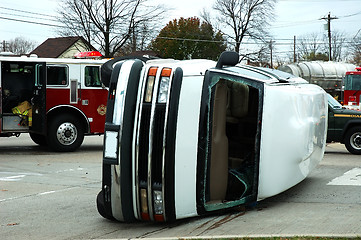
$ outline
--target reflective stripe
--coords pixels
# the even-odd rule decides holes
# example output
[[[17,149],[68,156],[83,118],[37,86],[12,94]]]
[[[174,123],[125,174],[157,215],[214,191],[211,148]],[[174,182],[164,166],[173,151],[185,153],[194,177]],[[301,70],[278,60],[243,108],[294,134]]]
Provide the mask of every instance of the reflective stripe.
[[[29,109],[25,110],[22,114],[21,111],[16,107],[15,106],[12,110],[14,114],[25,116],[27,116],[29,112]]]
[[[21,116],[21,114],[20,110],[16,107],[15,106],[12,110],[14,114],[20,114]]]

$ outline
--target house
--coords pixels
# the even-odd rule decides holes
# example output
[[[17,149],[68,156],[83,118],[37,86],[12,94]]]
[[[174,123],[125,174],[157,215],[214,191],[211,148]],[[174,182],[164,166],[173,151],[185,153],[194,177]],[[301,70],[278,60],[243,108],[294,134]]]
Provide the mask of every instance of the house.
[[[91,51],[96,51],[96,49],[82,37],[78,36],[76,37],[67,37],[49,38],[32,51],[30,54],[35,54],[39,57],[50,58],[73,58],[75,54],[80,52]]]

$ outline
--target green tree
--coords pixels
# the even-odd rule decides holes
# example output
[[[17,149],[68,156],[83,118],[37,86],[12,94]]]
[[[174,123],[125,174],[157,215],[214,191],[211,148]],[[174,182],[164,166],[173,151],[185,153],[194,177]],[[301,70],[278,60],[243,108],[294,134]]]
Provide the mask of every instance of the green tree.
[[[157,53],[160,56],[164,58],[171,58],[183,60],[184,59],[190,59],[203,58],[215,60],[226,48],[226,44],[221,33],[219,32],[215,32],[210,24],[205,22],[201,23],[200,19],[196,17],[175,19],[171,21],[160,31],[159,35],[155,38],[151,44],[151,49]]]

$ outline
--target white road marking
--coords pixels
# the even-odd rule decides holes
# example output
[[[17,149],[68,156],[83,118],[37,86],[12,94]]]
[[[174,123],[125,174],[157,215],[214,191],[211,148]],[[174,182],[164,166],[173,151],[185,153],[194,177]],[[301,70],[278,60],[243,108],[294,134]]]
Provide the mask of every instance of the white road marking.
[[[18,181],[25,177],[27,175],[15,175],[17,176],[2,177],[1,176],[0,181]]]
[[[24,177],[29,176],[41,176],[44,174],[36,173],[25,173],[7,172],[0,172],[0,181],[19,181],[23,179]],[[86,169],[82,168],[78,167],[80,168],[71,169],[67,169],[55,171],[54,173],[62,173],[69,172],[82,171]]]
[[[35,173],[25,173],[7,172],[0,172],[0,181],[17,181],[21,180],[26,176],[40,176],[43,174]],[[12,175],[10,176],[5,176],[7,175]]]
[[[328,185],[338,185],[357,186],[361,186],[361,168],[355,168],[345,173],[341,176],[334,179],[327,184]]]
[[[30,197],[34,197],[42,196],[55,193],[58,193],[74,189],[79,188],[79,186],[74,186],[76,187],[71,187],[63,189],[56,190],[44,192],[37,193],[23,196],[14,197],[2,199],[0,199],[0,202],[3,202],[13,200],[25,198]]]

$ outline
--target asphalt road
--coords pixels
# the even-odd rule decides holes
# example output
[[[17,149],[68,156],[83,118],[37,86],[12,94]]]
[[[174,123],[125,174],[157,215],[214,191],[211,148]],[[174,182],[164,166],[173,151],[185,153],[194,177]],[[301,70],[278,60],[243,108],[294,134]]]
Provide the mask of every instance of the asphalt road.
[[[289,190],[272,198],[261,201],[252,208],[226,214],[184,220],[169,224],[140,223],[126,224],[103,219],[97,212],[95,200],[101,185],[102,136],[87,137],[79,150],[72,153],[53,153],[34,144],[27,134],[18,138],[0,138],[0,239],[105,239],[158,238],[204,237],[265,236],[345,236],[350,237],[361,236],[361,156],[350,155],[341,144],[331,144],[327,146],[324,159],[306,180]]]

